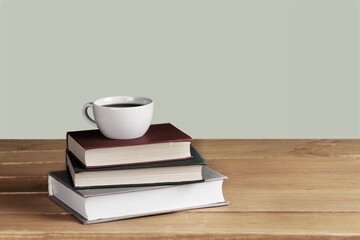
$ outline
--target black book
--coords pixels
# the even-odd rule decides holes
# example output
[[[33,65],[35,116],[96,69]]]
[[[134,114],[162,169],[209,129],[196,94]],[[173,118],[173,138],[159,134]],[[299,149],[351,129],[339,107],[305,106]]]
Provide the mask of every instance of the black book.
[[[72,153],[71,151],[67,151],[67,166],[74,184],[75,188],[94,188],[108,186],[116,187],[121,186],[167,185],[191,183],[203,181],[202,168],[206,163],[199,153],[191,145],[191,152],[192,158],[179,160],[155,162],[144,164],[135,164],[109,167],[93,168],[85,168],[80,162]]]

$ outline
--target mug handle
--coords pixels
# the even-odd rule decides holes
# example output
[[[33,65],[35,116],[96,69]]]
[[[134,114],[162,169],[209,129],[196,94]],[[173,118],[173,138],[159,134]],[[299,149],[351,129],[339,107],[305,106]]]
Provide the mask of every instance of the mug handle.
[[[89,102],[84,105],[82,110],[83,116],[87,122],[88,122],[92,125],[96,127],[97,127],[97,125],[94,119],[91,118],[88,113],[88,108],[92,108],[93,110],[93,102]]]

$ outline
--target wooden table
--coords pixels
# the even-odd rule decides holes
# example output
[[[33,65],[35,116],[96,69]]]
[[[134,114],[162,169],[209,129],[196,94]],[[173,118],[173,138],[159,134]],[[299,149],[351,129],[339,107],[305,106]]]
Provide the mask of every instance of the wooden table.
[[[59,238],[116,239],[120,236],[149,239],[188,238],[216,238],[287,239],[360,238],[360,140],[194,140],[194,144],[211,167],[223,173],[229,177],[224,186],[225,199],[230,200],[230,206],[181,212],[92,225],[82,225],[70,214],[50,200],[47,195],[47,172],[65,169],[64,158],[65,140],[0,140],[0,238],[22,238],[46,239]]]

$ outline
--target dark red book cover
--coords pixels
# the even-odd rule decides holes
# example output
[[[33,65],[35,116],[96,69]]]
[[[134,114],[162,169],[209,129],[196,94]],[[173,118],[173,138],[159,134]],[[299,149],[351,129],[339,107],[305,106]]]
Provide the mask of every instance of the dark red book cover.
[[[171,124],[169,123],[164,123],[162,124],[155,124],[151,125],[146,133],[142,137],[134,139],[124,140],[111,139],[107,138],[98,130],[88,130],[68,132],[67,135],[67,140],[70,135],[76,142],[77,142],[86,150],[91,149],[102,148],[119,147],[124,146],[141,145],[152,144],[156,143],[169,142],[192,141],[192,138]]]

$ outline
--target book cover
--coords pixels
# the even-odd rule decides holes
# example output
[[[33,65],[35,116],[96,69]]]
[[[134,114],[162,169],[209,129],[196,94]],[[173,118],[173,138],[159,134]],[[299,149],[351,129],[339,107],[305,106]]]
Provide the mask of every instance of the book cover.
[[[91,149],[116,147],[127,146],[142,145],[158,143],[167,142],[192,141],[192,138],[171,124],[169,123],[164,123],[162,124],[155,124],[151,125],[146,133],[142,137],[134,139],[123,140],[106,138],[98,129],[92,130],[75,131],[67,133],[67,139],[72,138],[86,150]]]
[[[66,188],[69,193],[76,194],[72,197],[87,199],[85,198],[102,197],[118,194],[124,195],[136,192],[148,192],[150,198],[154,201],[160,200],[156,194],[152,193],[161,191],[168,189],[179,189],[180,192],[184,191],[184,187],[187,188],[187,185],[166,186],[138,187],[118,188],[85,189],[81,190],[72,188],[71,179],[67,171],[58,171],[56,172],[50,172],[48,178],[48,183],[49,197],[58,204],[63,207],[79,219],[82,223],[86,224],[110,221],[152,215],[184,210],[227,205],[228,201],[223,200],[211,202],[211,201],[205,204],[200,204],[188,205],[185,207],[175,207],[180,205],[174,205],[174,208],[169,208],[165,210],[153,210],[149,209],[149,211],[142,213],[130,214],[107,218],[91,219],[87,219],[81,214],[65,203],[67,199],[61,200],[62,196],[57,195],[56,190],[54,187],[56,184],[60,184]],[[203,174],[205,182],[222,181],[228,178],[206,166],[203,169]],[[204,183],[188,184],[189,189],[195,188],[201,190]],[[178,195],[186,198],[184,199],[191,199],[192,195],[187,196],[182,194]],[[165,195],[170,199],[177,196]],[[162,199],[162,201],[167,201],[166,199]],[[54,179],[57,183],[55,184]]]

